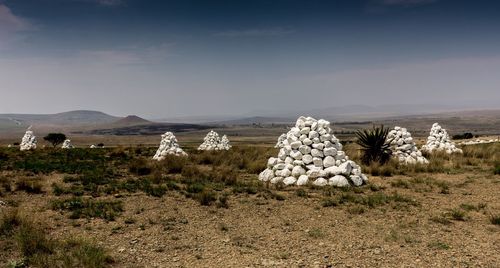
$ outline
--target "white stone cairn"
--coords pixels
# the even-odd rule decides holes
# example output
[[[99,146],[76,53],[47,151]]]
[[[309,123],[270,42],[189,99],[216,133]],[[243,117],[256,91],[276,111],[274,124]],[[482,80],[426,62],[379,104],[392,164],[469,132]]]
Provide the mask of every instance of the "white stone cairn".
[[[228,150],[232,148],[232,145],[230,145],[230,142],[226,135],[223,135],[220,141],[219,146],[219,150]]]
[[[282,183],[286,185],[305,185],[311,183],[317,186],[329,186],[346,187],[352,185],[359,186],[368,181],[367,175],[362,174],[360,166],[353,161],[351,161],[342,149],[342,145],[339,141],[333,134],[328,121],[321,119],[317,120],[311,117],[304,117],[302,116],[297,119],[295,126],[286,135],[286,139],[283,140],[283,146],[280,150],[277,158],[273,157],[269,158],[266,169],[259,174],[259,180],[275,184]]]
[[[387,140],[390,141],[392,153],[395,158],[398,159],[399,163],[406,164],[428,164],[429,162],[422,154],[416,145],[412,137],[410,131],[409,133],[406,128],[404,128],[397,126],[388,133]]]
[[[281,134],[278,138],[277,142],[275,146],[275,148],[283,148],[284,146],[283,141],[286,140],[287,136],[287,134],[283,133],[285,134]]]
[[[161,135],[161,142],[159,147],[156,153],[153,157],[154,160],[158,160],[159,161],[164,159],[166,155],[187,156],[187,155],[180,147],[175,136],[174,136],[172,132],[166,132],[165,134]]]
[[[229,145],[229,140],[225,134],[221,139],[218,133],[212,130],[208,132],[204,139],[204,141],[198,148],[198,150],[229,150],[231,147],[230,143]]]
[[[454,142],[452,142],[447,131],[437,123],[433,123],[430,133],[428,137],[427,142],[423,147],[422,145],[422,150],[430,152],[437,151],[444,151],[448,154],[457,153],[463,153],[463,151],[455,146]]]
[[[469,140],[458,143],[458,145],[468,145],[485,144],[499,142],[500,140],[499,138],[495,139],[479,139]]]
[[[71,142],[71,140],[67,139],[63,142],[63,143],[61,148],[64,149],[70,149],[74,148],[74,147]]]
[[[30,126],[25,133],[20,144],[20,150],[23,151],[28,150],[32,150],[36,149],[37,145],[37,141],[36,137],[31,129],[31,126]]]

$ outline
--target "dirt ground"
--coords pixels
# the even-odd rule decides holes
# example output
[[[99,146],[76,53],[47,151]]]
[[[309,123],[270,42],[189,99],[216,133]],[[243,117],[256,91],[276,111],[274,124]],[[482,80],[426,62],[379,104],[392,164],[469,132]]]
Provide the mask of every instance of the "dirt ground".
[[[107,222],[101,219],[68,219],[67,214],[49,209],[51,194],[31,195],[20,192],[8,197],[10,201],[19,202],[20,209],[48,226],[51,237],[82,237],[91,238],[108,249],[115,260],[115,267],[367,267],[497,267],[500,262],[500,226],[491,224],[489,217],[500,210],[500,175],[474,174],[451,174],[417,175],[423,177],[432,177],[433,181],[448,182],[450,188],[444,191],[438,187],[413,182],[403,188],[390,182],[411,181],[411,177],[399,176],[384,178],[371,176],[370,184],[357,190],[355,194],[368,194],[375,192],[390,194],[396,192],[415,201],[415,205],[399,205],[393,202],[373,207],[347,203],[323,207],[325,195],[321,189],[307,188],[299,195],[296,187],[276,190],[283,200],[279,200],[260,195],[239,194],[230,196],[228,208],[206,207],[173,191],[160,198],[149,197],[143,193],[125,194],[110,198],[123,200],[124,213],[115,221]],[[465,210],[465,216],[458,220],[449,215],[451,210],[459,208],[463,204],[477,208]],[[62,175],[46,176],[47,186],[62,179]],[[342,193],[335,191],[334,196]]]

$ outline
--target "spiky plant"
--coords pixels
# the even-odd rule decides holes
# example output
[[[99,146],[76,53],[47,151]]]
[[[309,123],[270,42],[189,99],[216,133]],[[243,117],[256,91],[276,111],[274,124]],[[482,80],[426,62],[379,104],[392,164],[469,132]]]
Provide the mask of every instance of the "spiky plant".
[[[391,156],[390,141],[386,140],[390,130],[382,125],[379,127],[375,127],[375,126],[371,129],[360,130],[356,131],[357,141],[356,141],[361,147],[363,152],[362,161],[363,163],[368,165],[373,162],[377,162],[381,164],[385,163],[389,160]]]

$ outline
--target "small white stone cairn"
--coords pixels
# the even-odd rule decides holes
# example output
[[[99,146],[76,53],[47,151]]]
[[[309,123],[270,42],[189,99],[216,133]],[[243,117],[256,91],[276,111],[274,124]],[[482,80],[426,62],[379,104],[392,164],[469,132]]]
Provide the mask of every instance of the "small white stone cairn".
[[[393,155],[400,163],[405,164],[417,164],[415,163],[424,164],[428,164],[429,162],[422,154],[420,150],[417,147],[412,137],[410,132],[408,132],[406,128],[402,128],[397,126],[388,133],[387,140],[390,141],[392,151]]]
[[[31,129],[31,126],[30,126],[25,133],[20,144],[20,150],[23,151],[28,150],[32,150],[36,149],[37,145],[37,141],[36,137]]]
[[[468,145],[485,144],[499,142],[500,140],[499,138],[495,139],[479,139],[469,140],[458,143],[460,145]]]
[[[231,147],[230,143],[229,145],[229,140],[225,134],[221,139],[218,133],[212,130],[205,136],[204,141],[198,148],[198,150],[208,150],[206,151],[215,150],[229,150]]]
[[[454,142],[452,142],[447,131],[437,123],[433,123],[430,133],[428,137],[427,142],[423,147],[422,145],[422,150],[430,152],[437,151],[444,151],[448,154],[457,153],[463,153],[463,151],[455,146]]]
[[[74,147],[71,142],[71,140],[67,139],[63,142],[63,143],[61,147],[63,149],[73,149]]]
[[[222,150],[228,150],[232,148],[232,145],[230,145],[230,142],[226,135],[223,135],[220,141],[219,145],[219,149]]]
[[[161,142],[159,147],[156,153],[153,157],[154,160],[158,160],[159,161],[164,159],[166,155],[187,156],[187,155],[180,147],[175,136],[174,136],[172,132],[166,132],[165,134],[161,135]]]
[[[304,117],[302,116],[297,119],[295,127],[291,128],[283,142],[283,146],[280,150],[277,158],[271,157],[268,161],[266,169],[260,173],[259,180],[275,184],[282,183],[286,185],[307,185],[311,179],[313,185],[320,186],[331,185],[329,186],[346,187],[352,185],[359,186],[367,182],[368,178],[361,172],[361,168],[355,162],[351,161],[342,149],[342,145],[339,141],[332,133],[329,122],[323,119],[317,120],[311,117]]]

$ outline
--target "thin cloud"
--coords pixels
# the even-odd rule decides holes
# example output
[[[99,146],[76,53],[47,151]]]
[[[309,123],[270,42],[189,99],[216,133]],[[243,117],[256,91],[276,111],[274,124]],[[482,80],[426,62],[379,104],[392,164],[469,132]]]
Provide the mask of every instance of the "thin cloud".
[[[75,1],[83,2],[94,3],[103,6],[110,6],[108,7],[115,6],[120,6],[125,4],[124,0],[77,0]]]
[[[381,0],[380,3],[380,4],[390,6],[411,6],[427,4],[433,3],[439,1],[437,0]]]
[[[253,29],[235,30],[231,30],[219,32],[214,34],[214,36],[229,37],[255,37],[278,36],[283,36],[291,34],[295,32],[295,31],[291,29],[277,28],[269,28],[265,29]]]
[[[5,47],[19,38],[18,33],[29,30],[33,29],[33,25],[29,21],[14,14],[10,8],[3,4],[0,4],[0,48]]]

